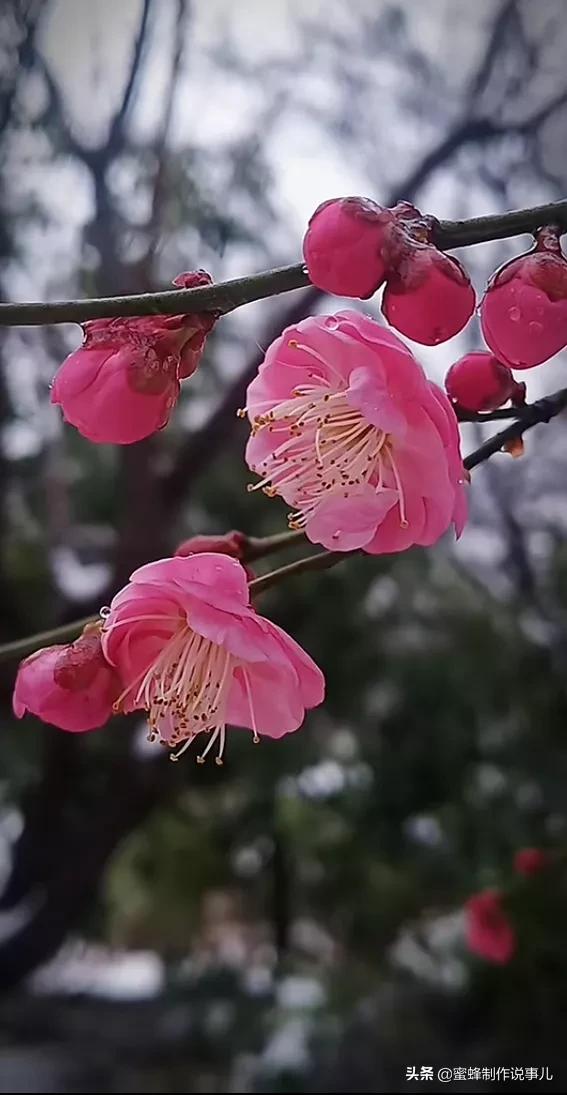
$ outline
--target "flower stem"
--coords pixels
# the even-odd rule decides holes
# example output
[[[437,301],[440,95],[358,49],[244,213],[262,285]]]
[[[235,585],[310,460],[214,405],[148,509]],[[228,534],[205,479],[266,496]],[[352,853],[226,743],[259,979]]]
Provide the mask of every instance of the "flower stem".
[[[87,624],[96,622],[98,617],[90,616],[41,632],[4,644],[0,645],[0,661],[5,661],[14,658],[20,658],[40,648],[71,641],[79,635]]]
[[[253,594],[261,593],[289,577],[307,572],[328,569],[358,552],[338,552],[322,551],[295,561],[279,568],[250,582],[250,589]]]
[[[287,531],[282,533],[278,533],[271,536],[262,538],[252,537],[247,538],[247,544],[244,553],[244,562],[252,562],[282,550],[300,543],[305,542],[305,534],[301,531]]]
[[[501,451],[508,442],[521,438],[525,431],[540,423],[548,422],[563,411],[567,406],[567,388],[563,388],[554,393],[521,408],[521,417],[486,441],[464,459],[464,466],[469,470],[473,469],[497,452]]]

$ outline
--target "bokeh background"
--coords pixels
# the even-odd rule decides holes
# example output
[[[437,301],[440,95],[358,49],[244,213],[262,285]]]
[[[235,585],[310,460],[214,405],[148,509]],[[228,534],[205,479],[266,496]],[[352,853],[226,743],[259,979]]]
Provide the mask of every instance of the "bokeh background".
[[[523,461],[500,456],[474,474],[471,521],[462,540],[389,558],[349,561],[330,573],[300,577],[264,595],[262,609],[306,646],[328,675],[328,700],[294,736],[252,748],[249,735],[231,734],[224,767],[171,764],[134,719],[79,738],[10,715],[15,663],[0,664],[0,1092],[369,1092],[406,1090],[407,1066],[548,1066],[556,1079],[536,1086],[565,1090],[567,984],[566,885],[561,864],[528,884],[512,876],[513,854],[523,846],[551,847],[560,859],[567,836],[567,448],[563,421],[531,431]],[[3,299],[54,299],[162,289],[179,271],[205,266],[217,280],[297,260],[306,219],[320,200],[360,192],[388,204],[402,197],[443,218],[465,217],[553,200],[567,194],[567,24],[565,0],[325,0],[121,0],[17,0],[0,8],[0,289]],[[75,325],[3,331],[0,344],[0,639],[6,641],[98,610],[138,564],[168,554],[187,535],[237,528],[258,536],[285,528],[285,506],[246,492],[245,428],[235,415],[265,348],[287,323],[337,305],[313,289],[245,307],[218,325],[166,433],[125,449],[87,444],[49,406],[49,385],[57,365],[81,338]],[[493,967],[466,952],[462,904],[484,886],[509,887],[520,946],[508,966]],[[526,239],[476,247],[462,253],[479,291],[495,265],[530,242]],[[414,347],[431,376],[440,381],[451,360],[480,341],[475,321],[462,336],[435,350]],[[560,386],[567,363],[559,358],[527,375],[530,398]],[[478,426],[462,430],[465,451],[481,440]],[[474,1092],[496,1087],[483,1077],[463,1085]]]

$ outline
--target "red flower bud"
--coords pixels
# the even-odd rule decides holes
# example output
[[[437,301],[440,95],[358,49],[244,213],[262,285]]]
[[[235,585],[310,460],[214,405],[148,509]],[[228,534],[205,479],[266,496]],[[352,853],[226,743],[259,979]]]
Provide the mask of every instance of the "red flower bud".
[[[560,247],[558,229],[549,226],[538,231],[534,249],[502,266],[489,281],[480,309],[482,331],[488,345],[500,360],[511,367],[523,369],[543,363],[567,346],[567,261]]]
[[[445,378],[445,386],[447,393],[454,404],[464,410],[471,412],[489,411],[500,407],[510,399],[517,405],[525,402],[526,386],[515,381],[510,369],[488,352],[479,351],[466,354],[451,366]]]
[[[389,323],[403,334],[415,341],[427,345],[437,345],[456,335],[464,328],[474,312],[476,300],[474,290],[466,271],[456,259],[441,252],[430,243],[420,242],[409,233],[402,230],[397,236],[393,230],[391,237],[391,253],[392,269],[389,274],[382,302],[382,312]]]
[[[249,581],[254,579],[255,575],[254,571],[244,563],[244,558],[248,544],[248,538],[240,531],[233,530],[222,535],[196,535],[182,542],[175,551],[175,556],[188,556],[199,553],[208,552],[226,554],[240,561],[246,571]]]
[[[392,212],[367,198],[359,197],[345,197],[326,201],[316,209],[310,220],[303,244],[303,253],[311,281],[322,290],[341,296],[369,298],[383,282],[387,272],[384,251],[387,229],[392,220]]]
[[[101,645],[101,624],[88,624],[79,638],[70,644],[53,646],[37,651],[20,664],[14,689],[13,710],[19,719],[28,711],[44,721],[66,731],[81,732],[102,726],[112,716],[114,703],[121,689],[120,681],[116,671],[106,662]]]

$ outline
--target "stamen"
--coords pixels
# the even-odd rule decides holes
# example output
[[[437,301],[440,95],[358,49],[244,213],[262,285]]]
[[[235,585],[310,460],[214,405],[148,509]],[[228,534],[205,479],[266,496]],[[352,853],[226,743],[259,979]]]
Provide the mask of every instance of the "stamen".
[[[173,761],[178,760],[200,733],[210,734],[210,739],[197,761],[202,763],[216,740],[220,743],[216,763],[221,764],[225,741],[225,712],[234,671],[237,663],[233,655],[222,647],[196,633],[178,617],[140,616],[115,623],[144,622],[148,620],[174,620],[178,626],[156,656],[127,687],[115,703],[114,709],[118,711],[127,695],[133,696],[133,706],[144,707],[148,715],[150,741],[158,738],[165,745],[175,750],[170,755]]]
[[[391,466],[399,496],[398,501],[398,505],[400,513],[400,526],[403,528],[407,528],[409,523],[406,518],[405,503],[405,499],[403,487],[391,448],[388,448],[388,458]]]
[[[242,668],[242,674],[249,706],[253,731],[253,743],[258,744],[260,740],[257,729],[257,725],[253,703],[251,687],[248,672]]]
[[[326,367],[327,375],[296,387],[288,398],[254,417],[253,433],[265,429],[281,434],[281,443],[254,468],[260,479],[246,488],[251,492],[261,490],[269,496],[282,495],[294,508],[288,519],[291,528],[302,530],[324,502],[335,496],[348,498],[352,488],[370,486],[377,491],[383,489],[385,475],[394,480],[398,495],[398,503],[402,528],[408,526],[403,485],[393,454],[392,439],[385,431],[367,421],[359,411],[348,403],[345,382],[315,350],[292,339],[290,345],[305,352]],[[329,371],[338,377],[329,379]]]
[[[192,736],[188,738],[184,744],[178,749],[177,753],[170,753],[169,757],[170,761],[174,762],[178,761],[184,752],[188,749],[195,739],[196,735],[192,735]]]
[[[324,357],[307,345],[299,343],[297,340],[293,339],[288,341],[288,345],[306,353],[323,365],[325,369],[334,374],[338,378],[340,382],[343,382],[343,378],[340,374]]]
[[[217,763],[222,763],[222,754],[225,742],[225,729],[224,725],[218,725],[215,729],[204,751],[196,758],[198,763],[204,763],[206,757],[219,735],[221,740],[220,745],[219,752],[216,759]]]

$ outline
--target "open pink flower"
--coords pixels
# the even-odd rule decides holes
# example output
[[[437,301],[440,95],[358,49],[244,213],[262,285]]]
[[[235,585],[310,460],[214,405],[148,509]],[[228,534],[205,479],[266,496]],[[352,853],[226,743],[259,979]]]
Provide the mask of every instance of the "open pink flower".
[[[29,712],[46,722],[69,732],[87,731],[102,726],[113,714],[113,705],[121,690],[120,681],[115,671],[105,660],[101,645],[99,624],[90,624],[76,641],[67,645],[57,645],[39,650],[23,661],[18,669],[13,698],[13,711],[19,719]]]
[[[61,364],[54,380],[51,396],[52,402],[61,406],[65,418],[90,440],[99,443],[130,444],[149,436],[166,425],[180,392],[180,380],[189,377],[197,367],[208,334],[217,318],[213,312],[193,315],[155,316],[95,320],[84,324],[84,343]],[[182,289],[211,284],[210,275],[203,270],[179,275],[172,283]]]
[[[466,937],[469,950],[491,962],[498,964],[508,964],[516,950],[516,934],[502,906],[502,896],[497,890],[486,890],[471,897],[466,904]]]
[[[128,585],[114,597],[104,626],[103,646],[106,657],[118,670],[126,686],[116,706],[123,711],[141,708],[147,710],[151,736],[171,747],[181,745],[177,758],[200,733],[209,738],[198,760],[202,760],[218,742],[217,763],[222,760],[227,723],[252,729],[256,740],[261,735],[277,738],[300,727],[306,710],[323,702],[324,681],[321,671],[295,641],[252,608],[246,574],[240,563],[224,554],[205,553],[156,561],[135,571]]]
[[[336,550],[362,549],[373,554],[398,552],[414,544],[431,545],[454,523],[459,535],[466,517],[465,479],[455,414],[445,394],[428,379],[408,348],[395,335],[368,317],[347,309],[332,316],[311,317],[286,330],[271,346],[247,394],[247,411],[253,426],[246,453],[247,464],[262,477],[254,489],[262,488],[269,496],[279,494],[295,509],[290,518],[290,527],[304,529],[310,540]]]

